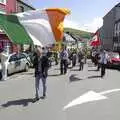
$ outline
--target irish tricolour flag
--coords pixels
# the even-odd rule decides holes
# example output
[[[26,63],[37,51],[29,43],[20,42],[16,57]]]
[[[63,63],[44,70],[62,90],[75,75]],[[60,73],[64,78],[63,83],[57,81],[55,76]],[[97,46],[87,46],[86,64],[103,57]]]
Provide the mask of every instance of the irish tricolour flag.
[[[12,41],[17,44],[31,44],[33,43],[35,45],[44,46],[55,43],[55,41],[57,41],[61,40],[63,32],[63,27],[61,30],[61,26],[64,19],[65,15],[69,13],[69,10],[65,9],[55,8],[55,9],[37,10],[30,11],[16,14],[8,15],[0,14],[0,28],[4,29],[5,32]]]

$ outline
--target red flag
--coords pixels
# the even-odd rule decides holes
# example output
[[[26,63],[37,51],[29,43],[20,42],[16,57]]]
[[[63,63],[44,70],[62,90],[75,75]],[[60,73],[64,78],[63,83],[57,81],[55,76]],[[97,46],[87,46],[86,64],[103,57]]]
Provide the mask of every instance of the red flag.
[[[98,30],[97,30],[92,39],[90,42],[90,45],[93,46],[97,46],[101,45],[100,37],[99,32]]]

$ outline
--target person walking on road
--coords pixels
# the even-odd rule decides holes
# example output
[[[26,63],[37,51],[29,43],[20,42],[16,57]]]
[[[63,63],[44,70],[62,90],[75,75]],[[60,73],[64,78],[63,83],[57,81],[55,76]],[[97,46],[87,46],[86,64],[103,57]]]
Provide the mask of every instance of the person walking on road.
[[[98,60],[97,65],[97,71],[99,71],[101,66],[101,65],[100,61],[101,63],[100,57],[100,53],[98,53],[97,56],[97,62]]]
[[[78,53],[78,57],[79,67],[79,71],[82,70],[83,70],[84,64],[84,56],[82,52],[80,50]]]
[[[48,60],[46,56],[42,56],[42,48],[38,47],[40,48],[37,48],[36,52],[35,56],[36,55],[34,60],[35,74],[35,83],[36,93],[34,102],[38,101],[40,99],[44,99],[46,96],[46,81],[48,73],[47,74],[48,70]]]
[[[106,67],[108,56],[105,50],[101,50],[103,51],[100,53],[100,58],[101,70],[101,77],[103,77],[105,75],[106,71]]]
[[[74,50],[72,54],[72,67],[75,67],[77,58],[76,51]]]
[[[7,62],[8,56],[9,56],[7,51],[4,50],[0,52],[0,56],[2,69],[2,76],[1,80],[3,80],[3,81],[7,79]]]
[[[64,45],[63,49],[60,54],[60,60],[61,58],[60,65],[60,69],[62,75],[63,73],[66,74],[67,73],[68,63],[68,53],[65,46]]]

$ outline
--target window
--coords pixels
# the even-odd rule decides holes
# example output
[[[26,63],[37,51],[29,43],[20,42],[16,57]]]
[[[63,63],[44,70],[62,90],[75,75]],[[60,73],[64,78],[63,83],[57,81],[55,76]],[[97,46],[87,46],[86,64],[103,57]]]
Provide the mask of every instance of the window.
[[[120,30],[120,23],[118,23],[118,33]]]
[[[0,3],[4,3],[4,0],[0,0]]]
[[[118,33],[119,26],[118,22],[116,25],[116,30]]]
[[[0,0],[0,3],[5,4],[6,4],[6,0]]]
[[[5,14],[5,11],[1,9],[0,8],[0,13]],[[0,30],[1,32],[1,27]]]
[[[16,55],[12,55],[9,60],[9,62],[16,61],[17,60],[17,56]]]
[[[19,10],[20,12],[24,12],[24,7],[23,6],[19,6]]]
[[[115,24],[115,33],[117,30],[117,24]]]
[[[19,54],[19,59],[24,59],[25,57],[25,55],[23,54]]]
[[[115,24],[114,29],[114,35],[117,36],[117,24]]]

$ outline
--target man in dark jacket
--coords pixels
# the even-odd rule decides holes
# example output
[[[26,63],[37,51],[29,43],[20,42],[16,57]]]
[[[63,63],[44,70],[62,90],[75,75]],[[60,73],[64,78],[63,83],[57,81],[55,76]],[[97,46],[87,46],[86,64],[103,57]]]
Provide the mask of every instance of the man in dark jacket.
[[[46,96],[46,81],[48,74],[49,62],[47,56],[43,56],[42,53],[42,49],[41,48],[37,48],[36,54],[34,55],[36,55],[35,58],[34,63],[35,61],[34,65],[35,69],[35,83],[36,93],[35,97],[36,95],[34,102],[35,102],[40,99],[44,99]]]
[[[84,64],[83,60],[84,62],[83,58],[84,60],[84,56],[82,52],[83,51],[79,51],[78,53],[78,57],[79,67],[79,71],[82,70],[83,70]]]

